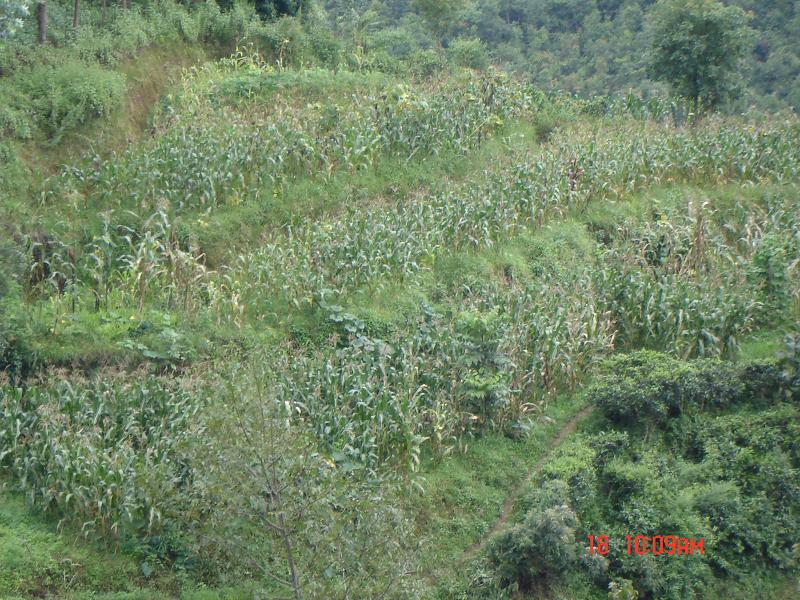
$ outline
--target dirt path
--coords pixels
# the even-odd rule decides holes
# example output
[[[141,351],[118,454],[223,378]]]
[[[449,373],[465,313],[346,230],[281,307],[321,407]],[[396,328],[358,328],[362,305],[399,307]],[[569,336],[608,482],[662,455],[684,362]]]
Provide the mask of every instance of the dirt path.
[[[550,459],[555,450],[576,428],[580,421],[587,417],[594,408],[590,405],[582,410],[570,419],[562,428],[557,435],[550,443],[544,455],[537,461],[528,474],[514,489],[505,500],[500,515],[491,528],[481,539],[465,550],[455,566],[459,567],[465,564],[475,557],[485,547],[488,542],[499,534],[506,530],[516,504],[526,487],[539,473],[543,467]]]
[[[507,529],[516,504],[525,489],[538,474],[544,466],[551,458],[553,453],[563,442],[566,438],[576,430],[578,424],[590,414],[594,407],[590,405],[586,407],[572,417],[559,431],[556,437],[552,439],[542,457],[537,461],[523,480],[519,482],[507,497],[504,503],[500,514],[492,526],[482,538],[467,548],[455,562],[453,568],[458,569],[463,567],[480,553],[492,539]],[[430,568],[423,571],[422,575],[427,581],[430,588],[436,588],[439,578]]]

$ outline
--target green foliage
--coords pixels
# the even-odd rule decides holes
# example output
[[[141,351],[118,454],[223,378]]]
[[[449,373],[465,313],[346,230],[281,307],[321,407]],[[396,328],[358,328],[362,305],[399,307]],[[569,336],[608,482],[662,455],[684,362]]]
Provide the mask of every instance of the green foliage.
[[[787,237],[775,232],[768,232],[760,239],[751,259],[748,272],[748,276],[752,284],[759,288],[761,295],[761,299],[767,309],[765,313],[773,315],[780,314],[780,308],[784,306],[789,302],[790,288],[790,279],[789,274],[790,266],[789,255],[794,249]]]
[[[3,0],[0,3],[0,39],[12,36],[23,24],[23,18],[28,15],[29,9],[29,4],[28,0]]]
[[[82,381],[81,362],[54,358],[86,355],[97,340],[116,351],[109,361],[133,357],[182,380],[175,386],[102,372],[107,384],[29,382],[26,392],[6,386],[2,466],[33,503],[108,539],[120,538],[144,560],[139,571],[150,578],[161,564],[212,585],[256,577],[263,596],[412,598],[423,593],[405,580],[421,569],[414,555],[421,531],[437,530],[454,554],[486,530],[478,513],[500,510],[504,489],[538,456],[558,392],[578,389],[585,375],[616,348],[655,347],[679,356],[731,356],[771,302],[778,319],[798,287],[792,261],[797,225],[792,187],[770,200],[755,195],[798,176],[797,122],[715,118],[691,131],[681,129],[683,104],[637,98],[579,100],[496,74],[445,70],[444,57],[469,68],[486,66],[483,28],[436,51],[410,18],[386,35],[370,20],[354,24],[347,41],[334,37],[314,14],[257,23],[243,6],[222,13],[212,3],[185,9],[157,2],[147,8],[113,12],[112,29],[82,28],[41,53],[108,66],[148,44],[171,40],[253,42],[227,60],[192,70],[162,102],[148,134],[115,155],[100,151],[66,166],[27,196],[19,222],[20,267],[10,268],[1,331],[11,331],[13,378],[31,374],[18,358],[34,347],[53,363],[70,365],[64,379]],[[522,523],[497,541],[492,559],[504,587],[539,591],[564,579],[607,586],[604,561],[588,562],[577,539],[600,530],[707,533],[709,548],[736,547],[758,566],[787,565],[784,540],[795,531],[777,514],[793,515],[794,434],[790,409],[780,407],[749,429],[744,417],[707,425],[728,411],[760,409],[774,399],[793,363],[680,363],[670,355],[620,356],[590,395],[614,421],[645,425],[644,442],[638,427],[573,438],[540,473],[545,482]],[[732,551],[715,562],[663,565],[624,557],[610,566],[620,594],[654,597],[688,597],[716,572],[734,573],[741,566]],[[490,451],[505,442],[497,431],[532,450],[457,458],[482,465],[481,478],[464,478],[415,514],[404,510],[412,484],[436,491],[414,475],[473,445]],[[533,17],[524,2],[509,2],[501,24],[505,47],[491,45],[493,55],[510,60],[526,20],[575,37],[595,11],[584,2],[549,2]],[[745,184],[725,213],[688,197],[667,207],[632,197],[637,190],[689,183],[713,186]],[[38,137],[38,113],[0,108],[5,136]],[[9,81],[31,80],[38,70],[12,60]],[[584,227],[585,214],[607,210],[612,215]],[[386,72],[429,79],[399,85]],[[745,543],[766,544],[781,530],[776,548],[763,552]],[[26,98],[29,91],[15,85],[8,98]],[[603,3],[604,14],[632,10]],[[399,8],[375,5],[376,15]]]
[[[169,121],[169,129],[154,142],[132,147],[113,161],[94,160],[52,181],[46,195],[68,187],[79,191],[90,183],[93,197],[107,207],[109,201],[127,207],[142,201],[151,202],[156,197],[170,201],[178,209],[237,203],[257,197],[309,172],[330,178],[338,170],[350,172],[372,169],[381,158],[398,157],[408,160],[445,152],[462,153],[479,145],[508,118],[528,113],[533,107],[532,94],[501,78],[474,78],[456,90],[447,85],[428,95],[397,86],[378,93],[358,95],[354,105],[380,106],[380,110],[365,110],[331,103],[314,106],[300,114],[290,108],[263,116],[254,123],[250,117],[221,118],[215,107],[221,98],[210,91],[198,98],[200,106]],[[312,79],[314,75],[276,74],[271,67],[230,66],[219,85],[222,91],[250,98]],[[190,106],[196,101],[188,96],[181,100]],[[176,152],[177,147],[191,148],[191,152]]]
[[[420,14],[437,39],[441,41],[442,37],[453,27],[453,23],[461,4],[458,0],[412,0],[412,5]]]
[[[564,505],[546,509],[542,512],[533,512],[528,514],[524,523],[505,534],[492,544],[489,559],[494,564],[503,587],[507,587],[513,582],[520,591],[531,592],[549,578],[558,579],[577,566],[582,549],[575,541],[577,522],[576,514]]]
[[[668,82],[675,93],[691,100],[697,113],[699,109],[714,109],[737,93],[738,79],[747,51],[747,15],[738,7],[725,5],[715,0],[663,0],[656,8],[652,18],[653,51],[650,66],[652,77]]]
[[[410,71],[418,78],[423,79],[432,77],[443,70],[445,65],[441,54],[431,49],[424,49],[416,51],[410,55],[408,62]]]
[[[740,578],[765,567],[790,571],[797,523],[794,517],[798,509],[797,476],[800,460],[796,447],[799,437],[796,406],[781,403],[782,371],[775,364],[731,365],[707,361],[678,362],[650,352],[610,359],[607,371],[588,392],[610,419],[597,420],[588,431],[558,450],[537,481],[532,508],[524,522],[498,539],[498,547],[507,549],[507,554],[490,553],[498,577],[508,579],[509,565],[518,565],[517,580],[525,581],[530,565],[543,564],[547,555],[524,561],[529,544],[508,545],[530,521],[531,514],[542,515],[539,506],[553,496],[571,507],[573,522],[570,542],[601,534],[609,537],[607,584],[610,598],[643,596],[682,599],[705,598],[715,579]],[[626,536],[672,535],[704,539],[704,553],[681,557],[640,556],[627,550]],[[564,585],[573,570],[592,580],[598,574],[588,565],[574,561],[563,566],[549,561],[550,585]],[[650,419],[663,420],[667,414],[670,420],[661,430],[640,425]],[[546,581],[544,572],[539,574],[540,583]],[[628,421],[619,417],[637,414]],[[569,557],[567,549],[558,556]]]
[[[623,578],[609,583],[609,591],[608,596],[609,600],[638,600],[639,596],[638,592],[634,587],[632,581]]]
[[[32,333],[25,316],[17,306],[19,299],[17,295],[4,293],[0,288],[0,373],[4,372],[14,380],[24,380],[35,371],[37,364],[36,352],[31,346]],[[0,286],[8,285],[3,271],[0,263]]]
[[[12,475],[32,505],[81,526],[85,535],[98,534],[114,537],[158,531],[173,516],[175,494],[190,475],[184,453],[187,441],[202,433],[191,420],[198,409],[197,401],[176,387],[153,379],[132,384],[104,383],[82,386],[63,383],[51,388],[22,389],[5,386],[0,392],[4,428],[0,433],[0,468]]]
[[[380,30],[401,23],[408,39],[424,46],[430,43],[419,29],[423,26],[447,43],[450,37],[475,36],[491,49],[494,61],[503,67],[528,77],[545,89],[567,90],[585,97],[596,95],[622,95],[631,90],[646,100],[664,95],[666,87],[648,78],[649,51],[652,46],[651,24],[659,20],[654,0],[475,0],[457,7],[452,13],[436,2],[432,13],[425,4],[401,0],[384,0],[371,3],[329,0],[325,3],[337,19]],[[744,78],[749,85],[746,101],[770,110],[791,105],[797,108],[800,95],[800,60],[795,35],[799,18],[792,2],[766,3],[749,0],[731,0],[724,5],[745,10],[755,32],[741,40]],[[451,16],[437,21],[438,11]]]
[[[485,47],[482,41],[478,39],[470,39],[460,38],[450,43],[448,47],[447,52],[450,61],[457,66],[473,69],[482,70],[487,68],[489,64],[489,58]]]
[[[29,323],[20,307],[20,291],[19,280],[23,266],[23,262],[19,248],[14,243],[2,242],[0,246],[0,373],[4,372],[14,380],[24,380],[31,374],[36,365],[36,355],[30,344],[31,333]]]
[[[382,29],[372,34],[368,39],[368,48],[370,53],[377,51],[384,51],[394,58],[403,60],[407,60],[418,48],[417,44],[409,32],[402,29]]]
[[[514,526],[491,542],[488,551],[488,558],[501,587],[529,593],[546,593],[548,587],[582,566],[599,576],[607,567],[606,560],[599,556],[589,558],[587,549],[577,542],[579,525],[578,517],[565,497],[567,486],[563,481],[555,480],[545,485],[538,496],[538,502],[527,513],[522,523]]]
[[[394,588],[387,598],[408,598],[405,570],[414,547],[407,517],[394,507],[397,501],[393,483],[381,475],[360,479],[351,460],[340,453],[320,453],[303,422],[292,417],[304,408],[270,386],[275,377],[264,364],[248,369],[235,364],[226,369],[222,402],[205,413],[214,432],[204,443],[194,445],[193,461],[204,468],[196,474],[191,501],[204,521],[203,534],[196,537],[194,550],[231,574],[259,575],[270,595],[288,591],[299,597],[323,598],[370,597],[386,593],[386,581],[392,581]]]
[[[124,78],[119,74],[95,66],[90,67],[77,61],[56,66],[35,67],[19,84],[29,99],[31,111],[38,126],[51,138],[56,141],[67,131],[71,130],[94,118],[107,116],[121,103],[125,90]]]
[[[786,335],[785,340],[785,347],[781,355],[781,362],[784,368],[784,373],[789,391],[796,396],[800,393],[800,326],[796,326],[793,332]]]
[[[87,597],[93,591],[127,590],[139,584],[135,561],[126,556],[116,555],[105,548],[86,543],[78,543],[68,534],[60,535],[51,523],[42,521],[40,516],[31,514],[22,497],[5,491],[0,496],[0,563],[4,567],[0,571],[0,594],[5,598],[21,598],[45,595],[66,597],[82,590]],[[161,597],[152,594],[150,598]]]
[[[496,313],[482,314],[466,312],[459,316],[456,325],[456,331],[462,340],[463,354],[462,362],[465,370],[462,376],[463,394],[467,403],[466,410],[479,424],[484,425],[508,408],[511,382],[510,361],[500,348],[507,329],[507,324]]]
[[[745,402],[755,402],[774,395],[780,380],[778,366],[773,363],[757,363],[738,365],[712,360],[685,362],[655,352],[642,351],[608,359],[604,365],[604,373],[587,393],[590,400],[600,408],[610,421],[632,427],[638,425],[664,427],[669,420],[688,414],[717,409],[723,409]]]

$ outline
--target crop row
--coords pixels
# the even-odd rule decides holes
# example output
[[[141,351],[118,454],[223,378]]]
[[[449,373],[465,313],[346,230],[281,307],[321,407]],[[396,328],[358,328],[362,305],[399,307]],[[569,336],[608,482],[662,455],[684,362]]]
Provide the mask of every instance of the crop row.
[[[436,310],[427,308],[378,340],[358,318],[322,301],[320,305],[340,332],[335,346],[298,354],[294,347],[282,376],[270,383],[283,399],[292,401],[330,452],[346,455],[350,461],[376,468],[379,464],[399,462],[413,468],[426,450],[438,455],[463,444],[471,433],[489,427],[518,433],[552,393],[574,387],[591,366],[615,349],[646,347],[669,351],[683,357],[736,356],[741,339],[760,320],[786,310],[786,299],[800,292],[793,256],[798,252],[800,213],[790,217],[777,206],[768,206],[761,241],[751,248],[740,245],[741,231],[730,230],[727,218],[715,215],[713,209],[705,206],[671,218],[633,225],[603,252],[597,264],[587,264],[573,272],[544,272],[532,280],[480,283],[460,295],[457,289],[445,290],[443,303]],[[762,208],[753,204],[751,213],[758,214]]]
[[[338,171],[353,172],[373,166],[383,156],[409,160],[443,152],[461,153],[478,145],[509,118],[530,115],[543,99],[534,89],[497,77],[485,76],[423,94],[401,87],[375,92],[358,92],[347,107],[331,103],[305,107],[301,110],[275,99],[268,113],[260,106],[247,114],[220,106],[212,114],[178,113],[155,141],[131,146],[121,155],[89,160],[85,166],[70,167],[48,183],[42,197],[53,201],[67,193],[82,195],[95,207],[160,208],[168,211],[203,208],[257,199],[294,177],[312,175],[325,178]]]
[[[152,380],[124,385],[108,383],[74,386],[65,383],[49,388],[0,388],[0,470],[12,475],[33,505],[45,511],[64,516],[81,526],[86,534],[94,533],[118,538],[125,531],[151,532],[159,528],[168,508],[168,498],[188,475],[188,467],[181,457],[183,443],[200,433],[193,418],[198,409],[197,401],[188,394]]]
[[[257,304],[258,296],[282,294],[288,303],[303,303],[326,289],[339,293],[374,283],[389,274],[402,278],[424,267],[438,254],[456,249],[486,247],[522,228],[541,224],[550,216],[585,207],[590,201],[615,198],[645,186],[673,181],[782,180],[796,177],[800,170],[800,158],[790,149],[800,141],[800,130],[796,127],[761,130],[722,125],[702,132],[677,132],[664,128],[632,126],[611,137],[591,132],[551,143],[538,154],[463,190],[418,198],[387,209],[369,211],[354,209],[332,222],[313,223],[292,229],[241,260],[226,277],[245,304]]]
[[[122,226],[106,219],[104,229],[76,253],[65,247],[49,249],[47,271],[60,292],[68,281],[89,286],[99,300],[109,307],[109,292],[114,290],[113,303],[143,306],[148,298],[187,308],[207,307],[220,319],[240,323],[246,314],[264,314],[276,299],[287,306],[307,305],[325,294],[341,294],[363,286],[375,286],[388,276],[401,279],[431,265],[436,256],[453,250],[488,247],[522,229],[539,226],[550,218],[604,199],[612,200],[646,186],[679,181],[783,181],[795,178],[800,170],[800,159],[792,150],[800,141],[800,130],[796,125],[763,129],[721,124],[697,131],[676,131],[669,127],[630,123],[613,135],[584,131],[551,141],[536,157],[529,157],[458,190],[426,195],[377,210],[354,208],[330,220],[288,227],[255,251],[240,255],[234,263],[213,273],[204,268],[202,253],[185,233],[180,223],[163,212]],[[752,228],[741,236],[757,242],[761,235]]]

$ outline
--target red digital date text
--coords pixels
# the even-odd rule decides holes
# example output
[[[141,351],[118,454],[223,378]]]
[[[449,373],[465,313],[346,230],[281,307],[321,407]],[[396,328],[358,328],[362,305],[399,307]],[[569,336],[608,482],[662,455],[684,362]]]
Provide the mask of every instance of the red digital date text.
[[[645,536],[641,535],[636,536],[626,535],[627,553],[631,555],[684,555],[704,554],[704,538],[697,539],[668,535]],[[609,551],[609,536],[599,536],[588,535],[590,555],[598,554],[605,556]]]

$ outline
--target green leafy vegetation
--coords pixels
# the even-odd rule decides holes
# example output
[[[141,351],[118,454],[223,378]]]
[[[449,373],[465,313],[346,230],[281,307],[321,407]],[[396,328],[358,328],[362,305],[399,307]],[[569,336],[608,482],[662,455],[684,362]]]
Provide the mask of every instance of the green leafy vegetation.
[[[685,2],[668,2],[659,4],[654,20],[654,48],[650,66],[654,79],[667,81],[674,90],[692,101],[695,113],[699,112],[701,105],[705,108],[713,108],[723,103],[736,92],[737,78],[747,51],[746,13],[738,7],[726,7],[720,3],[689,0]]]
[[[571,581],[617,581],[645,596],[679,598],[706,597],[720,575],[741,578],[761,568],[792,569],[798,494],[792,487],[797,479],[797,409],[781,395],[787,383],[777,363],[726,364],[716,361],[683,362],[655,353],[642,352],[613,358],[604,365],[604,373],[586,393],[602,414],[585,432],[561,447],[542,471],[541,480],[525,501],[526,518],[492,543],[489,561],[496,566],[499,584],[528,590],[567,584],[576,569],[581,575]],[[628,536],[671,536],[704,540],[704,551],[676,558],[677,548],[663,545],[654,537],[652,552],[626,549]],[[588,536],[608,536],[605,551],[590,553]],[[531,565],[548,567],[530,572]]]
[[[792,111],[734,113],[733,72],[751,51],[741,10],[710,2],[493,2],[329,1],[176,4],[170,1],[85,5],[50,0],[25,11],[0,3],[0,485],[0,596],[69,598],[665,598],[746,597],[757,589],[778,597],[796,583],[798,349],[800,225],[800,125]],[[696,556],[643,556],[626,552],[626,535],[703,538],[705,552]],[[744,100],[782,109],[792,102],[789,82],[773,97],[753,78]],[[616,43],[630,43],[634,53],[600,73],[574,63],[620,55]],[[790,10],[780,7],[751,15],[756,38]],[[671,87],[675,97],[643,78],[648,56]],[[589,536],[609,536],[608,552],[589,552]],[[627,95],[589,95],[630,87]],[[784,39],[783,23],[768,34]]]

